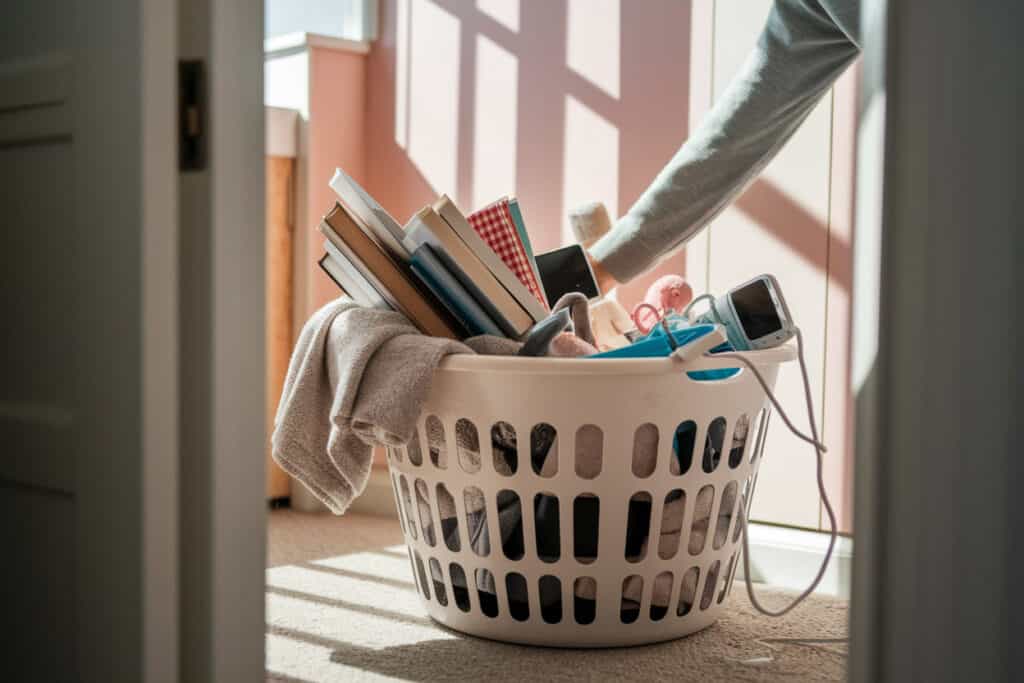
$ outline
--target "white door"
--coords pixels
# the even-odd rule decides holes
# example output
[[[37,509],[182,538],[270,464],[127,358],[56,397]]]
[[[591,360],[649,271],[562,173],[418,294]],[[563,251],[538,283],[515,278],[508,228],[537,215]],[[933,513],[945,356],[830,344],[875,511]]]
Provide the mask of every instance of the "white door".
[[[0,627],[7,680],[186,681],[185,670],[203,672],[186,680],[255,680],[262,676],[262,367],[252,371],[252,355],[262,356],[262,294],[262,241],[249,248],[232,229],[243,224],[232,178],[251,180],[255,211],[243,223],[262,221],[262,164],[249,164],[248,145],[262,147],[259,59],[261,11],[218,0],[206,37],[229,36],[208,60],[214,87],[240,106],[251,104],[255,123],[230,105],[210,117],[231,116],[223,148],[212,133],[208,139],[219,165],[209,167],[220,187],[208,192],[206,220],[217,219],[208,261],[197,264],[195,254],[179,253],[177,141],[178,3],[164,0],[6,0],[0,13],[0,278],[0,555]],[[208,378],[205,466],[197,473],[179,465],[189,421],[181,407],[193,377]],[[181,330],[197,317],[201,310],[209,353],[189,356]],[[179,288],[205,266],[209,288],[200,294]],[[179,643],[196,631],[204,644],[189,655]],[[256,53],[239,72],[239,45],[248,41]],[[197,570],[203,581],[185,581],[183,569]]]

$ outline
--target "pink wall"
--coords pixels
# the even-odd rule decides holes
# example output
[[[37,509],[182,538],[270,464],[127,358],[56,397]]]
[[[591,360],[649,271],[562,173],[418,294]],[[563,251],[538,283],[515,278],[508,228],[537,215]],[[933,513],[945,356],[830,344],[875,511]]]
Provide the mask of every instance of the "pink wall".
[[[541,252],[563,244],[568,191],[580,199],[601,199],[621,213],[628,208],[687,136],[690,98],[690,5],[676,0],[646,0],[621,11],[617,0],[472,2],[465,0],[382,0],[380,8],[381,36],[370,51],[367,76],[367,188],[401,222],[442,192],[451,195],[465,212],[479,207],[480,182],[493,189],[492,200],[501,194],[518,195],[535,248]],[[621,293],[627,304],[654,278],[652,274]],[[684,272],[685,260],[676,254],[658,272]],[[570,33],[583,63],[583,68],[569,68]],[[602,36],[618,33],[618,41],[579,46],[590,35]],[[498,103],[478,92],[494,93],[497,86],[509,99]],[[567,108],[579,112],[577,129],[568,128]],[[603,50],[618,51],[617,75]],[[588,163],[588,135],[595,135],[593,163]],[[489,14],[480,8],[498,7],[500,15]],[[514,169],[504,168],[514,155]],[[577,157],[569,169],[568,155]]]
[[[309,142],[307,167],[308,191],[306,195],[307,209],[312,237],[307,240],[308,260],[312,268],[308,315],[338,295],[337,287],[316,265],[323,253],[322,238],[315,228],[320,219],[337,199],[327,184],[337,167],[342,167],[359,182],[366,182],[366,111],[364,95],[366,80],[366,56],[358,54],[313,46],[309,56],[309,119],[306,135]]]

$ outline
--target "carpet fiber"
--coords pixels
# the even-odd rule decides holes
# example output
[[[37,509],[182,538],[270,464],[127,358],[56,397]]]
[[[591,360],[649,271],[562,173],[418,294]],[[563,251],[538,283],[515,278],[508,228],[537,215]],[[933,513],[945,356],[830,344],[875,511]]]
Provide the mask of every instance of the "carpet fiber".
[[[681,640],[650,646],[601,650],[566,650],[523,647],[469,637],[441,627],[428,618],[419,603],[397,521],[377,517],[315,515],[279,510],[270,513],[267,582],[267,676],[269,681],[516,681],[624,680],[765,681],[788,680],[843,680],[846,669],[847,603],[833,598],[813,597],[781,620],[757,615],[739,584],[731,591],[729,613],[714,626]],[[790,595],[759,586],[762,602],[774,606]]]

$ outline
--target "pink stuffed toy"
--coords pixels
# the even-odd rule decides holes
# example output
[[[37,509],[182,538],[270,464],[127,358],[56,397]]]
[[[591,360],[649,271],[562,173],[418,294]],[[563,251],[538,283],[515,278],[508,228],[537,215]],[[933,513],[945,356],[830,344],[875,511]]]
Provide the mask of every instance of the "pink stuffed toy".
[[[682,276],[671,274],[662,277],[655,281],[649,288],[642,303],[636,305],[632,311],[631,316],[639,331],[645,334],[649,332],[660,318],[672,312],[682,313],[693,297],[692,289]]]

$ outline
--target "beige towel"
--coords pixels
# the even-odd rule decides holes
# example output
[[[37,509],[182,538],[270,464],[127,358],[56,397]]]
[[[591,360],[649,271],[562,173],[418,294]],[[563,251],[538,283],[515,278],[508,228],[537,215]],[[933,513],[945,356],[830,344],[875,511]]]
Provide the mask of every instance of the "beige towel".
[[[358,307],[351,299],[339,298],[317,311],[304,326],[292,356],[278,408],[272,440],[272,455],[281,467],[298,480],[335,514],[342,514],[367,485],[372,461],[372,447],[380,445],[400,446],[409,441],[428,392],[434,369],[445,355],[456,353],[515,354],[519,343],[494,337],[478,337],[462,342],[422,335],[400,312]]]

